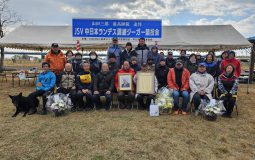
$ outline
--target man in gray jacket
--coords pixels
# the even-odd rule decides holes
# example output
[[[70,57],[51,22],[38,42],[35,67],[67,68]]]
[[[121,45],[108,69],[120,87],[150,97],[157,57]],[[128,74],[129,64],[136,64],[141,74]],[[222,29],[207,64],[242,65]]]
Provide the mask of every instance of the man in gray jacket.
[[[135,49],[135,50],[137,54],[137,62],[138,62],[137,64],[141,66],[143,65],[141,64],[145,64],[147,63],[147,59],[148,55],[150,52],[150,51],[146,44],[145,43],[145,38],[141,38],[139,39],[139,43],[138,45]]]
[[[198,67],[198,68],[197,72],[193,73],[190,77],[189,83],[191,91],[190,95],[190,99],[191,101],[193,100],[195,108],[195,115],[197,116],[199,112],[198,113],[198,108],[201,102],[201,99],[205,99],[209,101],[211,98],[212,100],[212,93],[214,86],[214,79],[211,75],[206,72],[206,67],[205,63],[200,63]]]

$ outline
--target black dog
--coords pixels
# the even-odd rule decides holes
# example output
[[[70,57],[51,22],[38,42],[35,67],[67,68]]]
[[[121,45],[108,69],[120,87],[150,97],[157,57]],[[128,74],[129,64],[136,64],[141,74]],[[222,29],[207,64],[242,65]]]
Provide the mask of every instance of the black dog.
[[[12,102],[16,108],[16,111],[12,117],[16,117],[20,112],[24,112],[23,118],[24,117],[25,117],[27,113],[28,113],[31,108],[32,110],[32,111],[29,115],[33,114],[37,112],[37,108],[39,104],[39,100],[36,98],[34,98],[30,96],[26,97],[22,96],[22,91],[21,93],[15,96],[13,96],[9,95],[9,96],[12,100]]]

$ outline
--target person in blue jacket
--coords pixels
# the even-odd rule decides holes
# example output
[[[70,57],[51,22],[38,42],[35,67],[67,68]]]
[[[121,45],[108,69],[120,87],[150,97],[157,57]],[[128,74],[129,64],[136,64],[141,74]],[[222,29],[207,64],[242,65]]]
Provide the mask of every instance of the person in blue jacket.
[[[47,111],[45,106],[47,101],[47,97],[54,89],[54,87],[56,83],[56,78],[55,74],[51,71],[49,70],[50,68],[50,64],[47,62],[43,62],[42,65],[42,73],[39,74],[37,79],[36,82],[36,91],[31,93],[29,96],[36,98],[40,96],[44,97],[43,98],[43,107],[42,114],[47,114]]]
[[[83,69],[84,70],[77,75],[77,80],[76,84],[77,88],[77,94],[78,106],[79,108],[77,109],[84,109],[87,111],[92,109],[93,108],[92,97],[92,90],[94,74],[90,71],[90,65],[88,62],[84,62]],[[83,97],[87,98],[86,99],[86,103],[84,103]]]
[[[109,47],[107,51],[107,62],[109,59],[109,55],[111,54],[115,54],[116,58],[116,62],[118,66],[118,68],[121,68],[121,56],[122,50],[120,46],[118,44],[118,39],[119,38],[116,37],[112,38],[112,45],[110,46]]]

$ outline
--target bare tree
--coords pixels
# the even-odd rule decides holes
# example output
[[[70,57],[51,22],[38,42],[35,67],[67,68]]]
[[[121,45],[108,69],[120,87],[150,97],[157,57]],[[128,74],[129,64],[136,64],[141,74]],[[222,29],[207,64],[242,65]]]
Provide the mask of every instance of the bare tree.
[[[20,17],[17,14],[17,13],[10,9],[9,10],[8,4],[10,0],[0,0],[0,38],[3,38],[5,35],[8,29],[8,27],[12,26],[16,24],[21,21]],[[0,72],[2,72],[4,63],[4,47],[1,47],[1,53],[0,68]]]

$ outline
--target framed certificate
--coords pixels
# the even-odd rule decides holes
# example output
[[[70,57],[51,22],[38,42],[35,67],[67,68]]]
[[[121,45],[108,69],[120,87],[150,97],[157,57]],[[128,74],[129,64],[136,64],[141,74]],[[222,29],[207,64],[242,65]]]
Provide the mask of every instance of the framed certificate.
[[[155,76],[154,72],[137,72],[137,84],[136,89],[137,93],[142,94],[155,94]]]
[[[132,88],[133,84],[133,79],[132,74],[128,74],[122,73],[124,74],[118,74],[119,88],[120,91],[130,91],[134,88]]]

